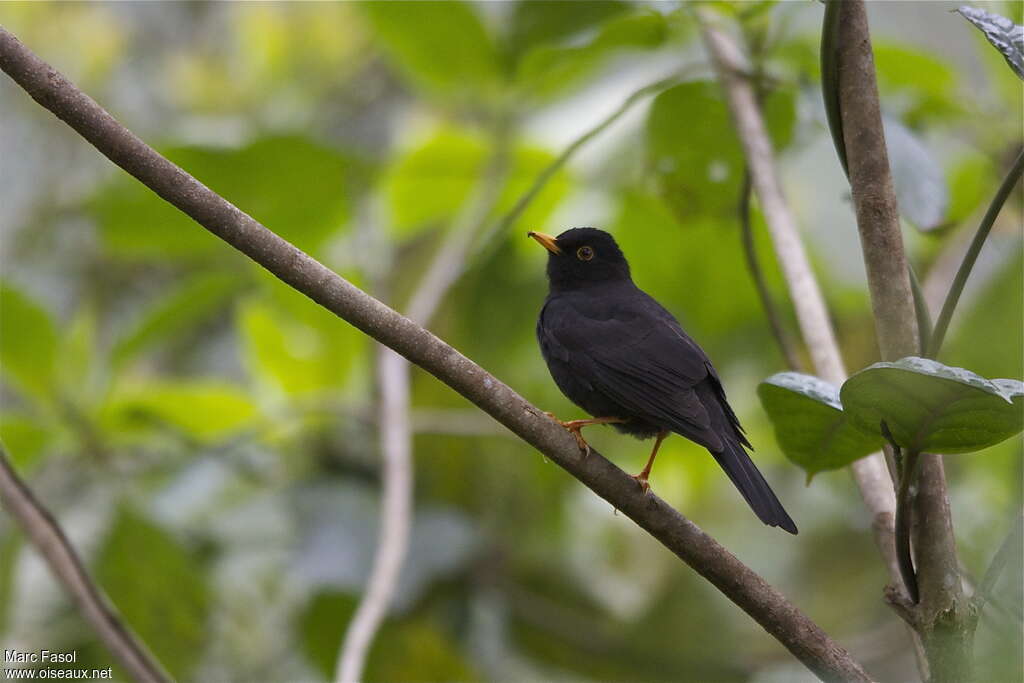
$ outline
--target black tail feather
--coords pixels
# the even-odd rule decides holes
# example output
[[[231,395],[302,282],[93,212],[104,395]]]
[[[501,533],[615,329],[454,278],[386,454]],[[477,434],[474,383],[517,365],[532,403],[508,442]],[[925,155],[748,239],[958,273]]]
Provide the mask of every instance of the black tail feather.
[[[741,444],[729,439],[722,452],[712,454],[758,517],[767,525],[780,527],[793,535],[798,533],[797,527]]]

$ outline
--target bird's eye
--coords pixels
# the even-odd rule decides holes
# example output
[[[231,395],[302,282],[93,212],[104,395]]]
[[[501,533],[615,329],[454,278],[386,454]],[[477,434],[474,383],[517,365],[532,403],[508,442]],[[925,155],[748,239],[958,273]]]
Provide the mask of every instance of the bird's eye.
[[[592,248],[588,246],[582,246],[577,250],[576,254],[579,259],[583,261],[588,261],[592,259],[594,255],[594,252]]]

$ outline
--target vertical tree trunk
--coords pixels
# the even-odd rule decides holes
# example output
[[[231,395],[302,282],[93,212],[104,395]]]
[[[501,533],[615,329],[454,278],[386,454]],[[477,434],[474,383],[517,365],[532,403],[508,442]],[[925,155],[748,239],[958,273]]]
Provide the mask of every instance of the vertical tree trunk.
[[[863,0],[839,0],[838,70],[841,120],[850,181],[876,325],[876,335],[882,359],[891,360],[918,353],[916,320],[895,195],[885,143],[866,10]],[[933,682],[965,682],[973,679],[973,636],[976,619],[963,594],[942,460],[938,455],[922,454],[915,511],[914,543],[921,602],[914,611],[914,619],[925,648]]]

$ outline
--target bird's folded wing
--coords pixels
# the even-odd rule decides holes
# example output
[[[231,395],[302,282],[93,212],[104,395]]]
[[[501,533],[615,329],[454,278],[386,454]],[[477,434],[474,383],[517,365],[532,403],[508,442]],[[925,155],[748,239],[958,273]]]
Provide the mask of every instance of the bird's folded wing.
[[[553,336],[575,376],[587,382],[633,414],[645,417],[654,423],[667,425],[673,430],[715,451],[722,450],[722,441],[712,426],[712,420],[693,387],[708,377],[707,360],[702,350],[683,333],[674,322],[647,315],[626,315],[601,319],[573,316],[571,325],[545,325],[545,333]]]

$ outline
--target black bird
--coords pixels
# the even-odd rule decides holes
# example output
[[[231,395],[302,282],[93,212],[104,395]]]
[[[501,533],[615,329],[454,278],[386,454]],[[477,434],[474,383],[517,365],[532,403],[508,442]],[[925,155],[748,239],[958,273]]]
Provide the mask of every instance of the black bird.
[[[586,454],[590,450],[579,430],[589,424],[611,424],[620,431],[641,438],[658,437],[646,466],[635,478],[645,492],[649,489],[648,477],[661,442],[673,431],[707,448],[763,523],[796,534],[798,529],[744,449],[751,446],[726,398],[720,379],[704,351],[682,329],[678,322],[665,308],[633,283],[626,259],[611,234],[592,228],[573,228],[556,237],[535,232],[527,233],[549,251],[547,268],[550,290],[539,317],[536,330],[541,350],[551,374],[562,393],[594,418],[560,423],[572,433]]]

